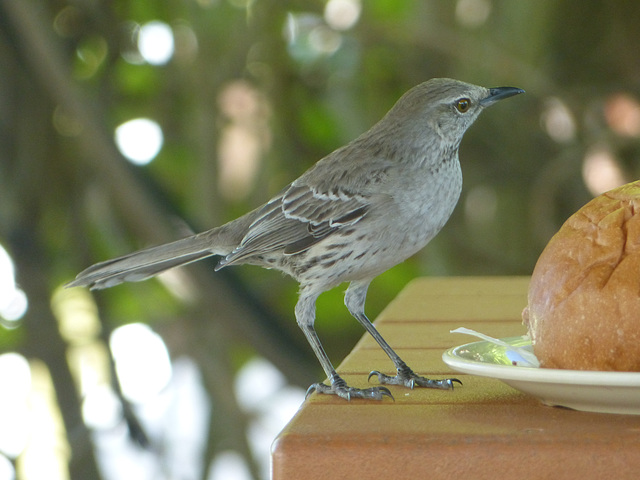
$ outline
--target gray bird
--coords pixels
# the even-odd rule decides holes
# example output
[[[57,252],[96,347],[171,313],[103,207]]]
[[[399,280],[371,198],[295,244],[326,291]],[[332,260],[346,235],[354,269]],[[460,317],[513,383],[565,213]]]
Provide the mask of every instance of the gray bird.
[[[356,320],[370,333],[393,362],[398,375],[390,376],[377,371],[370,372],[383,384],[449,389],[457,379],[433,380],[416,375],[393,350],[365,315],[364,309],[367,290],[373,278],[418,252],[440,231],[452,213],[461,193],[462,179],[458,150],[463,135],[483,110],[499,100],[524,92],[512,87],[486,88],[450,79],[432,79],[409,90],[376,125],[354,140],[323,158],[264,205],[225,225],[170,243],[146,249],[92,266],[83,271],[68,286],[89,286],[93,289],[108,288],[126,281],[141,281],[171,268],[214,255],[222,256],[215,270],[234,264],[251,264],[283,271],[300,282],[299,299],[295,307],[296,319],[331,383],[315,383],[308,390],[345,397],[381,399],[392,394],[383,385],[364,389],[351,387],[337,374],[314,329],[316,299],[320,294],[345,282],[350,282],[345,294],[346,307]]]

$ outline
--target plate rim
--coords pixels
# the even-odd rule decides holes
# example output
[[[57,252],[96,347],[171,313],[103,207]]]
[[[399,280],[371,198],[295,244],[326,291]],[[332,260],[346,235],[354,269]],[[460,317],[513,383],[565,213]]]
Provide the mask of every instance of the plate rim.
[[[597,371],[556,369],[514,365],[494,364],[486,362],[481,362],[464,358],[457,354],[459,350],[483,344],[491,344],[491,342],[483,340],[448,348],[442,355],[443,361],[452,368],[461,372],[504,380],[510,380],[522,382],[549,383],[579,386],[619,387],[640,388],[640,372]],[[505,343],[512,344],[517,341],[522,345],[522,336],[508,337],[499,339]]]

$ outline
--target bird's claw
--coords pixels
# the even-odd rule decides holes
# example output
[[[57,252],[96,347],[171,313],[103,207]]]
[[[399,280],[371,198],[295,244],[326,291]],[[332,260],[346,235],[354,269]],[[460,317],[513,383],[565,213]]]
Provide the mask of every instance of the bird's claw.
[[[442,389],[446,390],[454,388],[454,383],[458,383],[462,386],[462,382],[456,378],[450,378],[438,380],[431,379],[417,375],[410,368],[406,367],[404,368],[398,368],[398,373],[394,376],[390,376],[375,370],[369,374],[368,381],[373,376],[377,376],[379,383],[391,385],[399,385],[407,387],[411,389],[418,387]]]
[[[387,396],[393,400],[395,400],[389,389],[382,386],[363,389],[348,386],[344,381],[342,382],[333,382],[330,386],[323,383],[316,383],[311,385],[306,392],[305,398],[315,391],[320,394],[329,394],[336,395],[349,401],[354,398],[370,399],[377,400],[382,400],[384,396]]]

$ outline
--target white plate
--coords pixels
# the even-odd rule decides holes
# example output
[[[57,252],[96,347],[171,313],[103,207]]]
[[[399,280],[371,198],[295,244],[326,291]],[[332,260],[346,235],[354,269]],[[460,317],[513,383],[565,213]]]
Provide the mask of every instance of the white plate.
[[[443,355],[444,362],[454,369],[461,372],[498,379],[521,391],[541,399],[545,404],[566,407],[578,410],[607,413],[630,414],[640,414],[640,373],[629,372],[579,371],[529,367],[513,365],[511,351],[506,347],[485,341],[481,341],[455,347],[446,351]],[[507,344],[518,347],[530,347],[530,339],[521,337],[509,337],[501,340]]]

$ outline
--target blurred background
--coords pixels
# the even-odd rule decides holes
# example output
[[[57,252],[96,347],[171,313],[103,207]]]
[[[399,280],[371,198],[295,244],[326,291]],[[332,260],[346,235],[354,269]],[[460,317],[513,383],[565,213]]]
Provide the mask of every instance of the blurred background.
[[[163,0],[0,0],[0,479],[268,479],[270,443],[301,403],[306,387],[324,376],[292,317],[297,285],[290,278],[254,267],[229,268],[213,274],[214,260],[172,271],[158,279],[90,294],[86,289],[63,290],[61,286],[90,264],[218,225],[261,204],[323,156],[356,137],[378,120],[406,90],[432,77],[450,77],[486,86],[518,86],[528,92],[486,111],[466,135],[460,150],[465,185],[459,205],[445,229],[423,252],[373,281],[367,305],[372,320],[409,280],[420,275],[529,275],[542,248],[564,220],[596,194],[640,177],[640,3],[633,0],[455,0]],[[341,288],[320,297],[317,330],[336,366],[363,333],[344,308]]]

